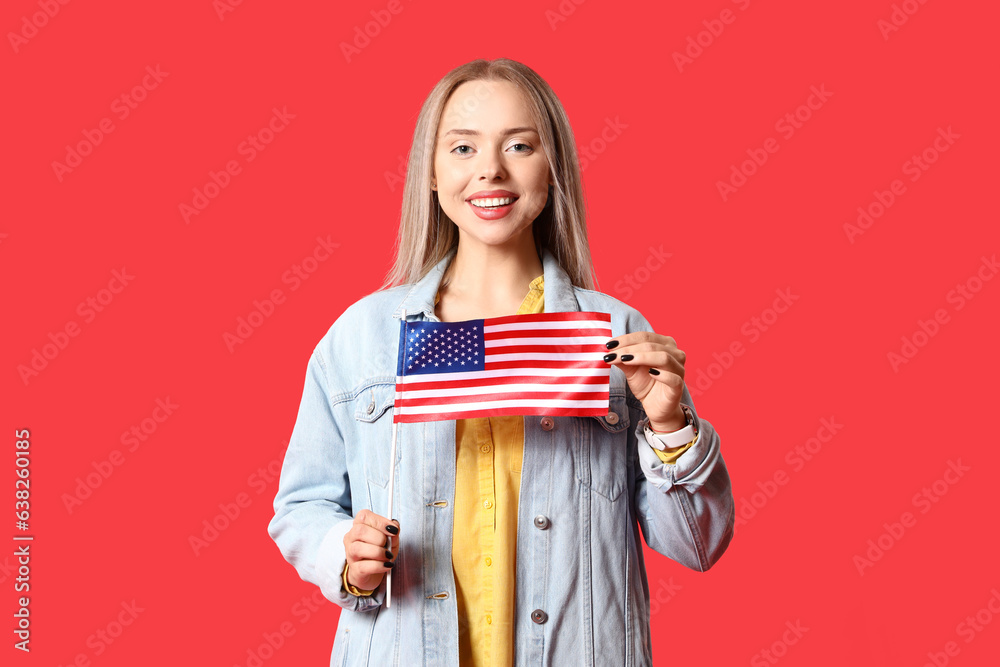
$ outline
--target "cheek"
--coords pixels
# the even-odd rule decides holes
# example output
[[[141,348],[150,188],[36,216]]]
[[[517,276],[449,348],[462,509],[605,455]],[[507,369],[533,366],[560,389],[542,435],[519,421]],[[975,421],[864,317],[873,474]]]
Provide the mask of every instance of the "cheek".
[[[533,220],[543,209],[545,204],[545,193],[541,194],[535,194],[525,199],[523,209],[525,215]]]

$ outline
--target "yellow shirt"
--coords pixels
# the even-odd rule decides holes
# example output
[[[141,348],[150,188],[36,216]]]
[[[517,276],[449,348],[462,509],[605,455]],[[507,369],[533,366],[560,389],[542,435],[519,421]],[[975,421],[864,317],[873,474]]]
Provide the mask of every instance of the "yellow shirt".
[[[508,666],[513,664],[513,635],[517,518],[524,439],[524,416],[511,415],[456,420],[457,469],[452,558],[455,576],[459,622],[459,652],[461,666]],[[516,314],[544,313],[543,275],[533,280]]]
[[[459,648],[461,665],[507,667],[513,664],[513,633],[518,502],[524,442],[523,416],[511,415],[456,420],[456,486],[452,557],[456,586],[459,621]],[[516,314],[544,313],[544,276],[540,275],[530,283],[528,292]],[[671,464],[693,443],[664,451],[653,449],[662,461]],[[373,592],[355,588],[347,583],[345,566],[343,577],[345,590],[357,595],[367,595]]]

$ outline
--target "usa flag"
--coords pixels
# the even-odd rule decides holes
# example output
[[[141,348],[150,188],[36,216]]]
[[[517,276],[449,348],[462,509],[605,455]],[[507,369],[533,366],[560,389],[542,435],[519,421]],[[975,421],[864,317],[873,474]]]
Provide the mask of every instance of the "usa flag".
[[[393,414],[393,422],[419,422],[507,415],[602,416],[608,413],[610,366],[602,360],[607,351],[605,344],[612,336],[610,314],[597,312],[561,312],[528,314],[455,322],[401,321]]]

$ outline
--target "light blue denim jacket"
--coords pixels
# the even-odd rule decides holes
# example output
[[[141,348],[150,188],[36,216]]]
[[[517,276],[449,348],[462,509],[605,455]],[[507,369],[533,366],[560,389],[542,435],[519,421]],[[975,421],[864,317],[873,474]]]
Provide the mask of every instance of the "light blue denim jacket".
[[[400,548],[392,578],[392,604],[384,608],[385,578],[372,596],[354,596],[343,590],[341,575],[346,562],[343,540],[356,512],[364,508],[386,515],[393,402],[400,318],[435,321],[434,298],[454,250],[420,281],[370,294],[349,306],[317,344],[309,361],[300,408],[284,460],[268,533],[302,578],[319,586],[324,596],[342,607],[330,665],[458,666],[459,624],[451,556],[456,473],[455,420],[398,424],[393,514],[400,524]],[[673,465],[663,464],[644,438],[645,414],[619,369],[611,368],[609,414],[602,417],[524,417],[524,445],[518,513],[514,643],[515,666],[651,665],[650,600],[640,533],[652,549],[694,570],[707,571],[725,551],[733,534],[735,506],[718,436],[710,423],[698,417],[686,388],[682,402],[692,407],[700,437]],[[594,311],[611,313],[613,335],[654,330],[638,311],[606,294],[573,286],[553,255],[543,250],[545,312]]]

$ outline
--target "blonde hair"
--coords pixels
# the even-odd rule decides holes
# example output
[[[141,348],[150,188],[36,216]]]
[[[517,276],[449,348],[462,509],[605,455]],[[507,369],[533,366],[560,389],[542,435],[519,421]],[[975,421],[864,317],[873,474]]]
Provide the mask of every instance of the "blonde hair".
[[[459,244],[458,227],[440,210],[436,192],[431,189],[431,184],[437,134],[445,106],[453,91],[463,83],[479,81],[506,81],[515,85],[527,99],[528,112],[538,131],[543,152],[547,157],[553,182],[546,206],[533,222],[533,234],[539,259],[545,247],[551,252],[576,286],[595,290],[594,270],[587,239],[585,204],[575,140],[564,108],[547,82],[526,65],[506,58],[490,60],[478,59],[453,69],[436,84],[424,102],[417,121],[407,166],[400,223],[394,248],[396,252],[394,262],[380,290],[417,281]],[[475,108],[474,102],[456,113],[467,113]]]

